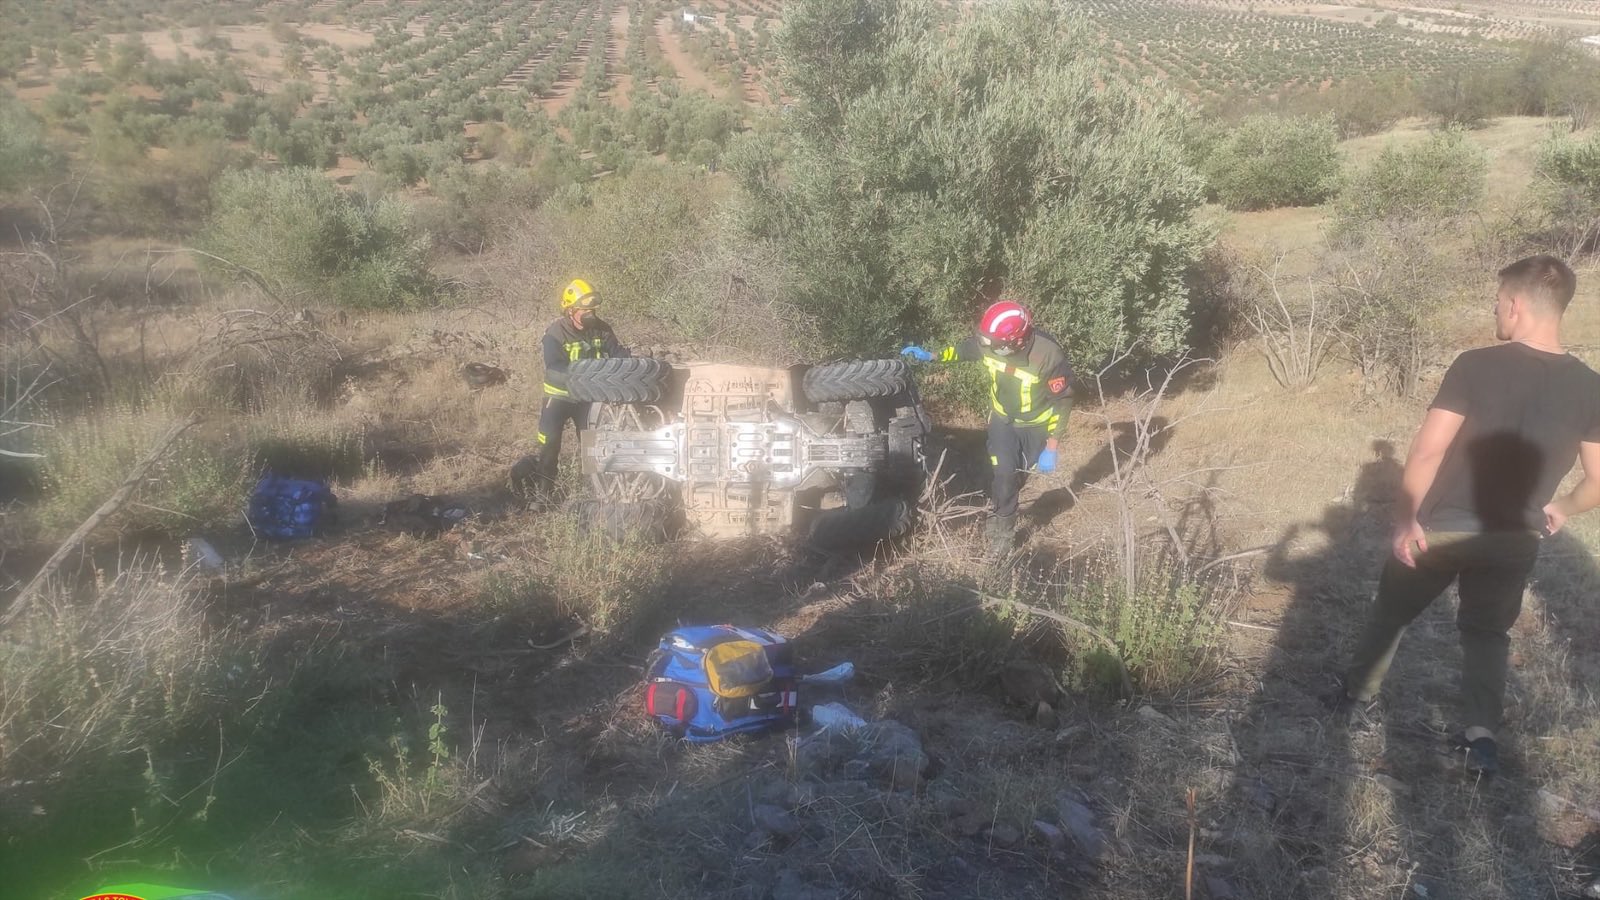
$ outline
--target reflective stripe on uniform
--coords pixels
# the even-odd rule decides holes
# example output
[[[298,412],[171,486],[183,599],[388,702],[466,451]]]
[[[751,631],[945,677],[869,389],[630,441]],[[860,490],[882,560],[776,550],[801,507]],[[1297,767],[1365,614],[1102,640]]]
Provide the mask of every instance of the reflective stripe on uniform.
[[[990,397],[992,409],[1003,414],[1004,410],[998,399],[998,377],[1006,371],[1007,364],[988,356],[984,356],[982,360],[990,375]]]
[[[568,396],[568,392],[547,382],[543,386],[544,392],[549,395],[563,397]]]
[[[998,379],[1003,374],[1008,374],[1016,378],[1020,383],[1018,416],[1025,416],[1032,411],[1032,386],[1042,381],[1041,376],[1015,367],[995,358],[984,356],[983,361],[990,374],[991,384],[990,395],[992,408],[1003,415],[1009,415],[1000,403],[998,396]],[[1026,420],[1014,418],[1020,424],[1036,424],[1043,421],[1051,411],[1047,410],[1045,414]]]
[[[1047,408],[1031,418],[1019,416],[1015,417],[1009,417],[1013,424],[1018,425],[1026,425],[1030,426],[1050,423],[1059,419],[1059,414],[1052,408]]]
[[[957,349],[953,346],[947,346],[940,352],[939,359],[942,362],[951,362],[957,360]]]
[[[536,433],[537,444],[544,445],[548,443],[548,437],[542,430]]]
[[[604,349],[604,338],[593,338],[595,339],[566,342],[564,346],[569,362],[586,358],[601,359]],[[593,351],[587,356],[586,351]]]

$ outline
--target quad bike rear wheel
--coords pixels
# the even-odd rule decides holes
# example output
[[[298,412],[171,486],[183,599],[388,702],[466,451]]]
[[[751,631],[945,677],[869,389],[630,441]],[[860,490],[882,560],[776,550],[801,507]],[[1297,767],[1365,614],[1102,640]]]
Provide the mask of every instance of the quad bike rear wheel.
[[[621,357],[593,360],[578,360],[571,363],[567,376],[567,388],[570,399],[576,402],[634,403],[657,403],[664,395],[670,367],[661,360],[645,357]]]
[[[813,403],[818,403],[895,397],[906,394],[912,389],[911,370],[902,359],[877,359],[821,364],[806,370],[802,380],[802,389],[807,399]]]
[[[595,490],[601,499],[614,503],[639,503],[665,498],[669,482],[660,475],[649,472],[602,472],[590,476]],[[641,403],[605,403],[596,405],[588,427],[601,430],[629,432],[647,432],[661,428],[667,419],[666,414],[658,407]]]

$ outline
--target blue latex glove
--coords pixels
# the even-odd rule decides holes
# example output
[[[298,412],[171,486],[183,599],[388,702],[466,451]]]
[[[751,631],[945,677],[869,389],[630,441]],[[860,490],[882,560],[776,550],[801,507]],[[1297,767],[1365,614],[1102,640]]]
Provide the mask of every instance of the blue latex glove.
[[[922,347],[914,345],[908,345],[900,351],[902,355],[920,362],[931,362],[934,358],[934,354],[930,351]]]
[[[1042,474],[1052,473],[1056,468],[1058,460],[1056,450],[1047,448],[1039,456],[1036,466],[1036,471]]]

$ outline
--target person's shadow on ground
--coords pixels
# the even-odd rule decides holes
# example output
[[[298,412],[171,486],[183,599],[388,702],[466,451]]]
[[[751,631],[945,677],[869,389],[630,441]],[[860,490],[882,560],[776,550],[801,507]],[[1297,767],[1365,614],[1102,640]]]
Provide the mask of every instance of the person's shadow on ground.
[[[1133,450],[1138,438],[1134,423],[1130,421],[1114,424],[1112,439],[1102,444],[1099,450],[1074,470],[1067,486],[1045,490],[1025,508],[1023,515],[1028,525],[1035,530],[1046,527],[1076,505],[1078,493],[1114,474],[1118,461],[1126,459]],[[1174,429],[1168,427],[1168,419],[1159,416],[1151,419],[1148,457],[1154,457],[1163,451],[1173,436]]]
[[[1342,722],[1330,707],[1355,637],[1366,619],[1388,549],[1388,529],[1402,471],[1391,444],[1377,442],[1344,501],[1328,506],[1315,527],[1290,527],[1269,556],[1263,574],[1287,588],[1286,604],[1255,695],[1234,729],[1239,755],[1229,808],[1218,834],[1239,857],[1238,885],[1247,895],[1268,898],[1328,898],[1356,896],[1376,883],[1392,883],[1407,896],[1465,898],[1577,897],[1590,872],[1594,823],[1585,821],[1582,799],[1539,790],[1544,781],[1582,768],[1533,763],[1524,748],[1539,735],[1580,734],[1596,714],[1590,688],[1600,677],[1600,657],[1580,645],[1600,618],[1590,601],[1600,589],[1600,571],[1591,552],[1570,532],[1547,540],[1532,588],[1534,603],[1517,630],[1507,727],[1507,771],[1490,782],[1469,777],[1446,739],[1456,715],[1460,658],[1453,602],[1441,597],[1407,632],[1382,694],[1384,708],[1374,721]],[[1532,650],[1550,659],[1519,659]]]
[[[1289,527],[1271,551],[1263,568],[1267,580],[1285,586],[1284,608],[1265,657],[1255,693],[1233,728],[1238,757],[1227,809],[1216,826],[1222,854],[1238,854],[1237,886],[1249,896],[1268,898],[1317,898],[1343,896],[1372,884],[1371,875],[1350,865],[1351,847],[1364,829],[1353,788],[1365,775],[1356,771],[1356,749],[1348,732],[1334,726],[1324,701],[1335,690],[1343,643],[1336,636],[1357,626],[1374,589],[1384,540],[1388,503],[1402,471],[1390,443],[1374,443],[1374,458],[1362,466],[1345,501],[1326,507],[1319,523]]]

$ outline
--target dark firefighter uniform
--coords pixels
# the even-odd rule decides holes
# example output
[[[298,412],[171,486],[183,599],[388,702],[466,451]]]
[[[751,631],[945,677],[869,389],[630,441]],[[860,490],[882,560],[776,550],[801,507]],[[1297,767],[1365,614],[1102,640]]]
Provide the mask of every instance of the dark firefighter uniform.
[[[939,362],[980,361],[989,377],[991,410],[987,431],[987,444],[993,469],[992,502],[996,520],[1006,529],[1014,527],[1023,472],[1035,465],[1049,438],[1063,435],[1072,404],[1074,376],[1062,347],[1048,334],[1035,328],[1025,349],[1005,357],[985,351],[976,335],[937,353]]]
[[[599,359],[631,356],[630,351],[620,343],[611,327],[591,313],[580,331],[569,315],[563,315],[549,326],[542,341],[545,372],[543,388],[545,396],[537,433],[539,448],[539,478],[546,487],[554,484],[558,471],[560,447],[566,422],[572,420],[576,431],[581,432],[587,425],[589,405],[569,400],[567,385],[568,370],[571,363],[581,359]]]

